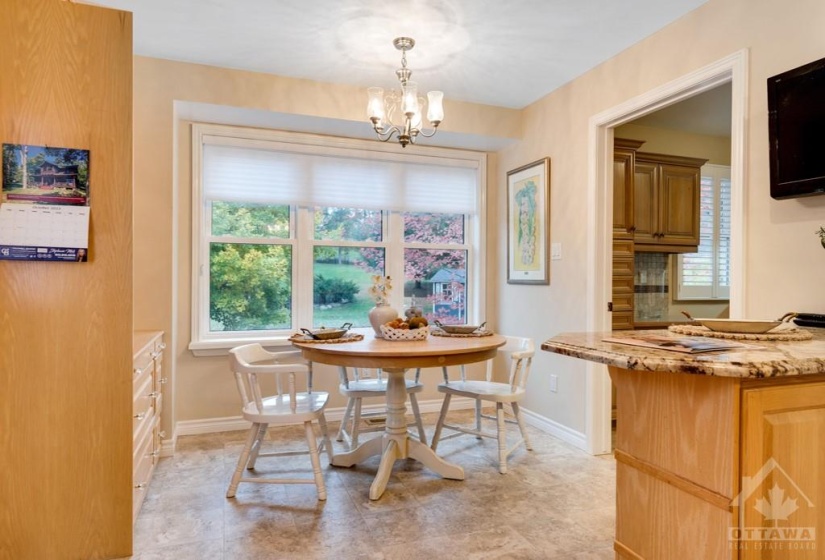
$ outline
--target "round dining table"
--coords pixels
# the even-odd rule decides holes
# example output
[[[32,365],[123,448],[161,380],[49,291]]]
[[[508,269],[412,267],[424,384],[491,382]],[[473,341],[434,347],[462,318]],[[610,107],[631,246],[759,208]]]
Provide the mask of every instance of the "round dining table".
[[[431,470],[445,478],[456,480],[464,480],[463,467],[445,461],[426,445],[415,439],[410,438],[407,431],[405,371],[412,368],[442,367],[480,362],[493,358],[497,352],[497,348],[505,344],[505,337],[497,335],[465,337],[429,336],[424,340],[387,340],[375,337],[371,329],[355,329],[351,332],[363,334],[363,340],[340,343],[325,343],[293,341],[293,345],[301,350],[304,358],[315,363],[349,367],[381,368],[387,375],[386,408],[387,419],[383,436],[367,440],[355,449],[348,452],[333,455],[333,466],[350,467],[372,456],[381,455],[378,471],[370,489],[369,497],[373,500],[379,499],[385,490],[395,461],[408,458],[418,460]]]

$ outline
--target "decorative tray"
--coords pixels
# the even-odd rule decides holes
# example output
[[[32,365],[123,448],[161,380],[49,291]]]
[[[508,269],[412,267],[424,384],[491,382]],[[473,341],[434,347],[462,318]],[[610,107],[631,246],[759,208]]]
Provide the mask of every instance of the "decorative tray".
[[[324,344],[332,344],[352,342],[363,340],[364,336],[363,334],[351,332],[348,332],[337,338],[327,339],[317,339],[302,333],[296,333],[289,337],[288,341],[301,343]]]
[[[675,333],[693,336],[699,336],[733,340],[787,341],[799,341],[810,340],[813,336],[811,332],[795,328],[787,328],[780,331],[761,333],[721,332],[711,330],[707,327],[695,325],[670,325],[667,330]]]
[[[494,334],[492,331],[484,330],[478,330],[474,332],[468,333],[449,333],[437,328],[434,328],[431,333],[433,336],[446,337],[481,337],[490,336]]]

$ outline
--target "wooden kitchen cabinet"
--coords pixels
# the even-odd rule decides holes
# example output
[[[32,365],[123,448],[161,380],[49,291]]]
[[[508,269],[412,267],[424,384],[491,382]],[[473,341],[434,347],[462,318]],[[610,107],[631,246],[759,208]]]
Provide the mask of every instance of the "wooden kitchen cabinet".
[[[613,178],[613,232],[618,235],[627,234],[632,234],[634,230],[634,173],[636,162],[635,154],[644,142],[630,139],[614,138]]]
[[[700,193],[701,183],[700,167],[708,160],[703,159],[641,152],[636,152],[633,191],[633,235],[636,251],[647,252],[695,252],[699,244]]]
[[[632,239],[621,239],[614,233],[613,249],[612,294],[612,330],[630,330],[634,328],[634,313],[635,289],[634,266],[634,243]]]
[[[655,559],[692,560],[698,557],[733,560],[822,560],[821,535],[825,534],[825,517],[817,506],[825,501],[825,479],[821,476],[825,465],[825,383],[820,375],[755,380],[649,371],[641,372],[611,367],[610,372],[617,389],[617,427],[615,455],[617,462],[617,518],[615,548],[617,560]]]
[[[761,388],[757,385],[743,391],[742,458],[742,474],[754,477],[754,492],[742,487],[742,526],[756,528],[777,526],[790,529],[809,528],[810,541],[800,529],[796,536],[801,540],[777,543],[783,545],[773,550],[742,546],[740,560],[793,558],[797,560],[822,559],[821,541],[817,542],[825,532],[825,515],[817,513],[817,506],[821,509],[825,488],[822,472],[825,467],[825,445],[821,436],[825,433],[825,383],[799,383],[792,385]],[[773,509],[769,510],[759,505],[766,505],[766,500]]]
[[[613,249],[612,330],[628,330],[634,328],[634,241],[633,237],[635,228],[634,215],[634,182],[636,161],[635,156],[637,150],[645,142],[631,139],[614,138],[613,190]]]
[[[160,428],[160,420],[163,403],[163,393],[166,382],[163,372],[163,351],[165,347],[162,331],[139,331],[134,334],[133,345],[133,506],[133,522],[136,518],[145,497],[155,466],[160,458],[162,434]]]

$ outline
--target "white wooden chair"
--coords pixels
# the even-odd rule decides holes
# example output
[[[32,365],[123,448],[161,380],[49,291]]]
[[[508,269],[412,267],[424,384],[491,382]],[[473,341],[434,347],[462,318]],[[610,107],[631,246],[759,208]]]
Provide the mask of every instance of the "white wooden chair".
[[[273,353],[266,350],[258,343],[236,347],[230,350],[231,369],[235,377],[243,405],[242,417],[252,423],[249,434],[233,475],[226,495],[229,499],[234,496],[240,482],[287,484],[316,484],[319,500],[326,500],[326,491],[320,463],[319,452],[325,448],[331,464],[332,450],[324,414],[329,394],[312,390],[312,365],[295,361],[300,359],[300,351]],[[294,456],[308,453],[310,456],[314,478],[286,478],[242,477],[244,469],[254,470],[258,457]],[[309,451],[301,451],[261,453],[262,442],[270,425],[289,425],[303,422]],[[263,395],[258,377],[273,376],[275,394],[268,396]],[[312,421],[318,421],[323,441],[317,445]],[[307,390],[300,393],[296,388],[298,375],[305,377]]]
[[[486,381],[466,380],[464,366],[460,366],[461,380],[450,380],[447,368],[442,368],[445,381],[438,386],[438,391],[445,394],[440,415],[434,433],[431,448],[435,451],[439,441],[466,434],[492,438],[498,440],[499,472],[503,474],[507,473],[507,458],[522,442],[528,450],[532,449],[523,419],[520,413],[519,403],[525,395],[525,388],[535,350],[533,340],[528,338],[506,337],[507,343],[498,351],[509,355],[509,375],[507,383],[493,381],[493,359],[487,362]],[[471,428],[447,423],[447,415],[451,399],[453,395],[475,399],[475,427]],[[508,449],[506,427],[508,423],[517,424],[522,437]],[[481,406],[483,401],[495,403],[497,415],[493,416],[483,414]],[[496,420],[496,432],[489,432],[483,430],[482,419]],[[513,419],[505,417],[504,404],[511,404]],[[457,432],[441,438],[441,433],[444,428]]]
[[[380,398],[386,400],[387,379],[383,378],[380,369],[370,370],[376,377],[366,377],[366,371],[358,368],[352,368],[352,380],[348,374],[347,368],[342,366],[339,370],[340,381],[339,392],[348,399],[347,406],[336,438],[339,442],[344,441],[353,449],[358,446],[359,433],[366,432],[384,431],[384,425],[368,426],[362,426],[362,421],[379,416],[386,416],[385,410],[362,413],[362,402],[364,398]],[[426,445],[426,436],[421,418],[416,396],[425,387],[419,381],[420,370],[417,369],[414,380],[405,380],[406,390],[409,397],[412,410],[420,441]]]

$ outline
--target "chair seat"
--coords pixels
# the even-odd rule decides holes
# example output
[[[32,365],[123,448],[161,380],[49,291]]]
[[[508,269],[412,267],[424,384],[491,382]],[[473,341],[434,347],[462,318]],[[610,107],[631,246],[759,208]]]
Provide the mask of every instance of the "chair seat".
[[[356,398],[360,397],[365,398],[383,395],[387,389],[387,379],[365,379],[349,381],[348,386],[343,384],[339,384],[339,390],[342,395],[351,398]],[[405,380],[406,390],[409,393],[415,393],[420,392],[424,389],[424,384],[411,380]]]
[[[329,396],[328,392],[313,392],[309,394],[305,392],[295,393],[296,408],[293,413],[289,394],[263,398],[263,410],[259,411],[253,402],[246,405],[242,411],[243,418],[254,423],[276,424],[280,421],[290,424],[300,422],[310,421],[322,415],[327,404]]]
[[[525,393],[523,388],[516,388],[514,391],[508,383],[491,382],[472,380],[466,381],[452,381],[449,383],[442,383],[438,385],[438,392],[445,393],[471,398],[476,398],[487,401],[496,402],[515,402],[521,400]]]

